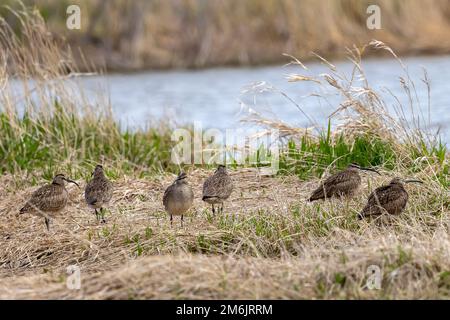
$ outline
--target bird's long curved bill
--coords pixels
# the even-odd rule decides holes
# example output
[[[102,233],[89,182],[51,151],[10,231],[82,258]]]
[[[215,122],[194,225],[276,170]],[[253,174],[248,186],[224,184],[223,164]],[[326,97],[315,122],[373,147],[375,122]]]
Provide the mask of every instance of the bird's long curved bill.
[[[363,167],[359,167],[360,170],[369,171],[377,173],[379,175],[381,175],[377,170],[370,168]]]
[[[424,182],[420,180],[414,179],[409,179],[404,181],[405,185],[407,183],[418,183],[423,184]]]
[[[79,184],[73,180],[66,178],[65,179],[67,182],[75,184],[78,188],[80,188]]]

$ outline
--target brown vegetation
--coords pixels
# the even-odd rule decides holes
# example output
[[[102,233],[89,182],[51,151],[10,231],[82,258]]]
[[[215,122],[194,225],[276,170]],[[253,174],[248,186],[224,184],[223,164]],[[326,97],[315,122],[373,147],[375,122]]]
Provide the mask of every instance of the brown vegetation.
[[[259,176],[256,170],[245,169],[231,172],[236,188],[223,214],[211,217],[208,206],[201,202],[201,185],[211,171],[197,170],[189,172],[189,182],[193,185],[196,200],[183,229],[177,224],[172,228],[162,205],[162,192],[174,177],[165,175],[149,180],[121,179],[115,182],[115,190],[107,225],[99,224],[84,202],[81,192],[76,188],[70,188],[71,202],[59,219],[55,219],[53,232],[49,235],[37,217],[17,215],[18,207],[35,188],[29,188],[4,196],[10,186],[7,177],[2,178],[0,213],[0,237],[2,244],[0,255],[0,298],[45,298],[143,299],[182,298],[206,299],[219,298],[446,298],[450,292],[449,220],[449,204],[444,190],[428,179],[425,187],[410,187],[411,201],[405,213],[397,218],[357,222],[356,215],[371,189],[386,182],[392,173],[383,172],[383,177],[364,176],[364,184],[361,195],[346,203],[334,200],[312,205],[305,201],[318,181],[302,183],[294,177],[279,178]],[[81,269],[81,290],[69,290],[66,286],[66,267],[76,263]],[[365,286],[368,278],[367,267],[377,265],[382,269],[382,290],[368,290]]]
[[[282,52],[287,52],[296,56],[308,56],[311,51],[328,56],[343,56],[345,47],[354,44],[363,44],[375,38],[390,44],[398,54],[450,53],[450,3],[446,0],[306,0],[302,1],[292,0],[242,0],[213,1],[191,0],[184,1],[168,0],[135,1],[115,0],[76,0],[69,3],[81,5],[82,15],[82,30],[68,31],[65,26],[66,9],[68,5],[65,1],[47,0],[27,0],[28,4],[34,3],[49,23],[51,29],[56,35],[65,36],[74,47],[80,46],[88,57],[98,66],[106,65],[109,69],[136,70],[143,68],[203,67],[226,65],[250,65],[283,62]],[[382,30],[369,30],[366,26],[367,6],[377,4],[381,7]]]

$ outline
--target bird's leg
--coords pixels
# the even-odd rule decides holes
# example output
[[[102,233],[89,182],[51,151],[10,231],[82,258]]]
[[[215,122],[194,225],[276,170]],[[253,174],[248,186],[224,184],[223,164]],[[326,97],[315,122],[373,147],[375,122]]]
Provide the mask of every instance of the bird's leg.
[[[99,215],[97,209],[95,209],[96,220],[98,221],[99,219]]]
[[[104,216],[105,214],[106,209],[102,208],[100,208],[101,218],[101,223],[106,223],[106,220]]]
[[[170,218],[170,222],[172,228],[173,225],[173,217],[171,213]]]
[[[220,211],[222,215],[223,211],[224,205],[222,201],[221,206],[221,210]]]
[[[181,218],[181,227],[183,227],[184,216],[182,213]]]
[[[49,230],[50,232],[50,219],[47,217],[43,218],[45,219],[45,224],[48,232]]]
[[[213,203],[212,205],[212,210],[213,216],[215,213],[215,208]]]

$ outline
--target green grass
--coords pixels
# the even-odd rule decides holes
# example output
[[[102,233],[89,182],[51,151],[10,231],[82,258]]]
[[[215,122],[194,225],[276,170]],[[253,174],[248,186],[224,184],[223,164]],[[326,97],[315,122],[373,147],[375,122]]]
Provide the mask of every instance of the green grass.
[[[36,183],[43,178],[49,180],[59,171],[75,178],[88,178],[96,163],[104,163],[109,177],[116,179],[128,174],[138,178],[164,172],[176,172],[181,169],[171,161],[172,148],[176,143],[170,140],[174,127],[163,122],[143,130],[124,129],[115,120],[107,100],[100,99],[88,105],[83,88],[75,81],[58,81],[65,78],[68,72],[80,73],[70,52],[62,51],[50,33],[38,30],[48,30],[44,20],[37,12],[25,10],[16,14],[16,22],[21,25],[21,36],[17,38],[12,26],[0,35],[0,45],[10,54],[7,60],[0,56],[0,64],[5,66],[0,82],[4,88],[4,94],[0,98],[0,174],[10,173],[16,176],[26,176],[31,183]],[[413,142],[392,140],[392,136],[382,134],[390,130],[396,134],[399,126],[393,125],[391,118],[381,112],[380,106],[374,103],[375,92],[365,96],[352,97],[346,90],[356,84],[350,83],[341,87],[330,75],[327,79],[342,96],[351,97],[352,106],[359,106],[361,127],[356,134],[333,134],[330,121],[319,136],[302,135],[294,130],[288,141],[280,145],[280,174],[294,174],[303,180],[321,176],[325,171],[341,169],[353,161],[363,166],[378,166],[390,171],[400,165],[413,175],[419,175],[433,166],[433,178],[445,186],[449,185],[448,150],[442,142],[426,142],[423,131],[406,132]],[[24,115],[19,113],[11,85],[13,80],[21,85],[26,111]],[[272,156],[261,146],[250,158],[256,160],[256,165],[260,166]],[[357,64],[360,59],[358,55],[352,58]],[[66,62],[65,68],[60,67],[61,60]],[[383,100],[378,96],[377,103]],[[192,127],[186,127],[192,132]]]
[[[51,179],[57,171],[69,172],[76,177],[83,176],[88,177],[92,167],[104,159],[111,163],[108,174],[113,177],[117,177],[129,172],[138,172],[142,175],[166,169],[170,166],[170,152],[171,148],[170,131],[155,129],[143,131],[120,130],[119,124],[108,118],[102,118],[92,119],[67,113],[60,108],[56,108],[53,114],[49,117],[32,117],[27,114],[20,118],[17,114],[11,116],[1,112],[0,117],[0,173],[11,173],[41,171],[45,179]]]
[[[111,118],[98,116],[86,117],[72,113],[68,114],[57,103],[51,116],[31,116],[27,113],[21,117],[16,113],[12,115],[0,112],[0,173],[41,172],[44,179],[50,179],[59,171],[69,173],[76,178],[88,178],[94,165],[104,160],[108,163],[107,174],[114,179],[129,173],[142,177],[165,171],[177,172],[179,168],[169,160],[174,142],[170,141],[171,127],[164,125],[143,131],[125,129],[121,131],[120,125]],[[430,165],[431,160],[437,167],[435,179],[445,186],[449,186],[449,169],[445,157],[448,151],[443,143],[429,148],[424,144],[419,148],[411,148],[408,155],[401,154],[401,160],[389,142],[378,137],[367,134],[354,137],[350,139],[340,135],[331,139],[329,130],[317,138],[305,135],[296,141],[292,139],[280,147],[280,174],[294,174],[303,180],[321,176],[330,166],[335,170],[342,169],[350,163],[355,162],[363,166],[372,166],[381,167],[387,170],[393,170],[398,162],[407,159],[416,159],[426,157],[428,162],[410,162],[409,171],[413,174],[419,173]],[[267,157],[260,157],[266,151],[261,147],[253,158],[257,160],[256,166],[262,166]]]
[[[440,141],[432,146],[421,141],[416,145],[406,145],[405,152],[401,153],[395,150],[391,142],[375,135],[367,134],[358,135],[352,138],[347,138],[342,133],[332,139],[330,130],[331,124],[329,121],[327,131],[319,135],[318,139],[304,135],[296,142],[292,139],[287,142],[280,155],[280,174],[294,174],[303,180],[307,180],[313,177],[320,177],[331,166],[336,170],[344,169],[348,164],[353,163],[368,167],[380,167],[392,172],[401,161],[411,174],[420,173],[431,165],[437,167],[435,179],[445,186],[450,186],[449,173],[449,165],[446,157],[448,153],[446,145]],[[421,158],[427,161],[412,161]]]
[[[382,166],[388,169],[392,169],[396,162],[396,156],[390,145],[386,142],[376,137],[372,137],[367,135],[355,137],[354,141],[350,141],[341,135],[333,141],[322,135],[318,141],[306,136],[302,137],[300,143],[296,143],[292,140],[288,142],[287,147],[281,155],[280,164],[280,170],[289,173],[293,173],[304,179],[308,179],[312,176],[319,176],[332,164],[338,169],[342,169],[349,164],[354,162],[364,166]]]

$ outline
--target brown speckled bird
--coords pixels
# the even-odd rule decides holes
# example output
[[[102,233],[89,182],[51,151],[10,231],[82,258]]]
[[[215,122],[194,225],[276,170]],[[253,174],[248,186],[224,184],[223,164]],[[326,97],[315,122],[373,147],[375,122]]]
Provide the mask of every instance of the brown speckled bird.
[[[315,190],[313,192],[308,201],[312,201],[329,198],[336,197],[349,196],[353,196],[359,188],[361,184],[361,178],[359,174],[359,170],[371,171],[380,174],[376,170],[369,168],[365,168],[358,165],[354,163],[352,163],[344,170],[333,175],[329,177]]]
[[[97,165],[94,170],[92,174],[92,180],[86,185],[85,192],[85,198],[86,202],[90,208],[94,209],[97,220],[101,220],[102,223],[106,222],[103,211],[104,207],[108,205],[112,197],[113,193],[113,186],[111,182],[107,179],[104,173],[103,167],[101,165]]]
[[[52,183],[45,185],[38,189],[32,194],[31,198],[20,211],[20,214],[29,213],[40,217],[44,217],[46,226],[48,231],[50,230],[50,219],[55,217],[66,206],[68,199],[68,193],[65,187],[65,181],[80,186],[74,181],[67,178],[62,174],[57,174],[53,179]]]
[[[218,211],[223,213],[223,202],[229,198],[231,194],[233,189],[233,185],[232,180],[228,174],[225,165],[219,165],[215,173],[206,179],[203,185],[203,193],[202,200],[212,205],[212,212],[215,213],[215,204],[218,204]]]
[[[187,175],[183,172],[181,172],[176,179],[165,191],[163,198],[163,204],[167,212],[170,216],[170,220],[171,226],[173,223],[173,215],[181,215],[181,226],[183,226],[183,221],[184,213],[189,210],[193,203],[194,195],[191,186],[186,182]]]
[[[367,203],[365,207],[358,216],[359,219],[369,216],[378,215],[385,213],[396,215],[400,214],[405,208],[409,197],[408,192],[404,189],[404,184],[411,183],[424,183],[419,180],[403,180],[399,178],[393,178],[389,185],[382,186],[374,190],[370,195]]]

